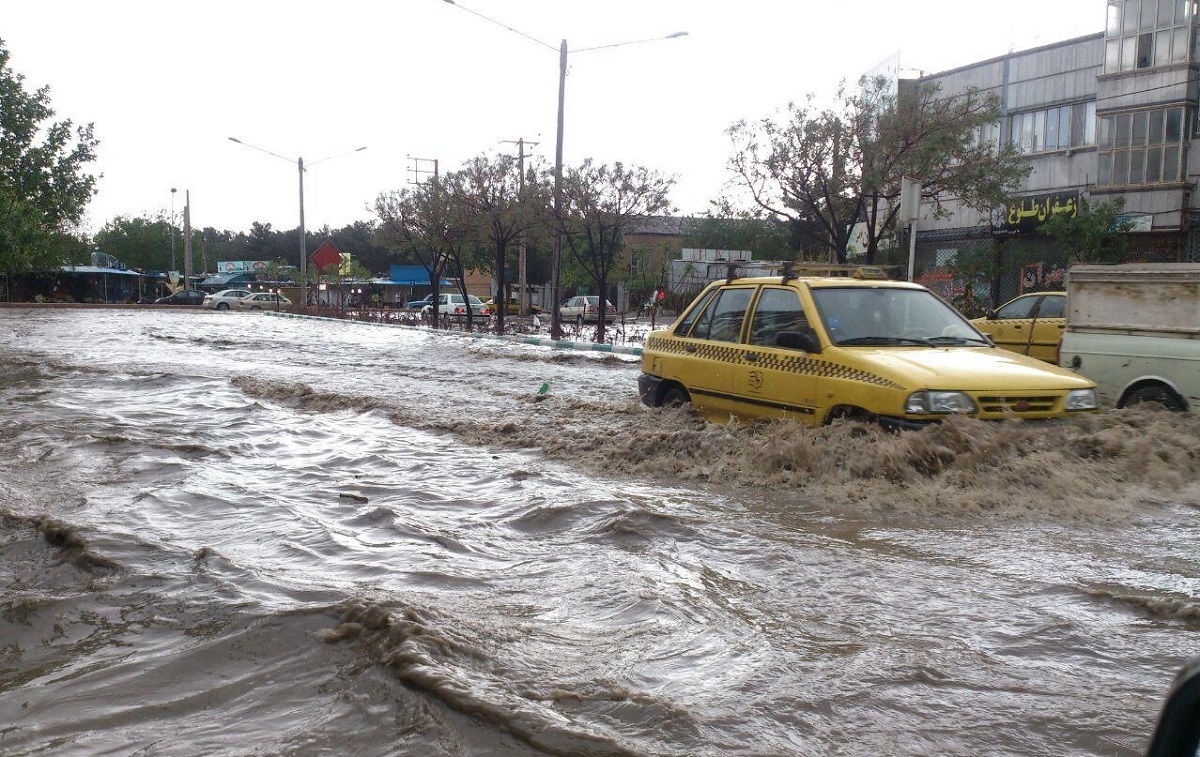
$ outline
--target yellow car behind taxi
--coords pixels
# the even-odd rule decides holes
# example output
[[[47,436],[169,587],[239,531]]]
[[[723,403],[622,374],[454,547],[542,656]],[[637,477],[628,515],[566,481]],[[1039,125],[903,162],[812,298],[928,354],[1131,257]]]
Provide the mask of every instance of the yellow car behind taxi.
[[[973,319],[972,326],[992,338],[996,346],[1058,365],[1058,353],[1066,323],[1065,314],[1066,292],[1039,292],[1020,296],[989,312],[986,317]]]
[[[1099,407],[1094,383],[1066,369],[996,347],[946,302],[920,284],[888,280],[875,270],[859,269],[836,275],[798,277],[786,270],[782,276],[728,279],[709,284],[668,329],[650,333],[642,353],[639,392],[643,404],[653,406],[689,403],[711,420],[725,421],[729,418],[787,418],[816,426],[844,416],[876,421],[889,428],[917,428],[955,413],[986,419],[1047,419],[1094,411]]]

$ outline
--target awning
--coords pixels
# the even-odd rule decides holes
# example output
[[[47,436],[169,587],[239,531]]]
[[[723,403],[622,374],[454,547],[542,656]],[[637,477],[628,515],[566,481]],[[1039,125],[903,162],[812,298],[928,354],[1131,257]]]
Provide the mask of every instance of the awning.
[[[217,274],[207,277],[196,284],[201,287],[212,286],[224,286],[237,283],[249,283],[257,281],[257,276],[253,273],[240,272],[242,273],[231,273]]]
[[[419,265],[399,265],[393,264],[390,268],[390,279],[378,283],[394,285],[415,286],[430,286],[430,278],[428,270]],[[439,286],[452,286],[451,282],[443,279],[439,282]]]
[[[65,266],[61,269],[65,272],[88,274],[100,274],[119,275],[140,276],[139,272],[124,269],[120,269],[92,266]]]

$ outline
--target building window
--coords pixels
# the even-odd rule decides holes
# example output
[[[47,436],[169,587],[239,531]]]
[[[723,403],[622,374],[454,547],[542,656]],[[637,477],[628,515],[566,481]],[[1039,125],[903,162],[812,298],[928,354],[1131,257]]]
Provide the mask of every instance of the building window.
[[[1071,149],[1096,144],[1096,104],[1094,100],[1041,110],[1012,114],[1009,119],[1009,143],[1025,154]]]
[[[1100,132],[1097,185],[1102,186],[1135,186],[1177,182],[1181,180],[1185,138],[1184,108],[1180,107],[1168,107],[1114,114],[1100,118]]]
[[[1001,131],[999,122],[993,122],[976,127],[976,142],[978,146],[985,147],[989,147],[995,150],[1002,144],[1000,138]]]
[[[1190,48],[1195,45],[1193,26],[1197,19],[1197,0],[1108,0],[1104,72],[1111,73],[1190,62],[1193,58]]]

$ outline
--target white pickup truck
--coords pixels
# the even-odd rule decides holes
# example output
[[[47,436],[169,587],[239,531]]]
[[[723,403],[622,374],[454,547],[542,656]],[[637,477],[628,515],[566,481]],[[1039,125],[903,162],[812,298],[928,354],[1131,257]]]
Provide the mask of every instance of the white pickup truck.
[[[1200,412],[1200,263],[1172,264],[1075,265],[1067,274],[1066,326],[1060,347],[1059,363],[1096,382],[1102,404],[1112,407],[1123,407],[1141,402],[1157,402],[1172,410]]]

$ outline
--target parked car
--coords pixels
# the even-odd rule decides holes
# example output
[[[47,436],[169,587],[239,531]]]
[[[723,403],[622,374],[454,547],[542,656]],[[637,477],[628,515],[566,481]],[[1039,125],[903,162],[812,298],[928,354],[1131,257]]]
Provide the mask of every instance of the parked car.
[[[1058,350],[1066,324],[1065,314],[1066,292],[1042,292],[1022,295],[989,312],[985,317],[971,320],[972,325],[992,338],[993,342],[999,347],[1057,364],[1058,360]]]
[[[232,302],[252,294],[251,291],[244,289],[227,289],[211,294],[206,295],[202,303],[202,307],[218,310],[229,310]]]
[[[245,297],[231,301],[235,310],[251,311],[274,310],[283,310],[292,304],[289,298],[279,293],[260,292],[250,294]]]
[[[200,290],[180,290],[164,297],[154,300],[153,304],[160,305],[168,305],[201,306],[204,302],[207,293]]]
[[[597,322],[600,317],[600,298],[596,296],[574,296],[567,300],[560,308],[560,317],[563,322],[574,322],[580,327],[589,322]],[[611,322],[616,314],[616,310],[612,303],[605,300],[606,305],[605,318],[606,322]]]
[[[1103,404],[1118,408],[1141,403],[1154,403],[1170,410],[1200,413],[1200,292],[1200,263],[1140,263],[1112,265],[1075,265],[1070,268],[1066,280],[1069,296],[1066,328],[1061,344],[1061,363],[1095,381]]]
[[[669,328],[649,333],[643,350],[638,385],[641,401],[649,406],[691,404],[709,419],[722,422],[731,418],[782,418],[816,426],[842,417],[874,421],[888,428],[918,428],[956,413],[986,420],[1062,418],[1098,409],[1096,383],[1066,369],[994,346],[959,313],[924,286],[889,279],[871,268],[839,276],[799,277],[791,275],[723,280],[709,284]]]
[[[474,316],[480,317],[490,315],[490,311],[483,301],[474,295],[467,295],[466,300],[461,293],[450,293],[446,294],[439,294],[436,309],[437,314],[441,316],[465,316],[468,306]],[[434,311],[435,305],[431,303],[422,307],[421,314],[428,314]]]
[[[414,312],[422,312],[425,307],[433,304],[433,294],[428,294],[423,298],[416,300],[410,301],[402,307],[404,310]]]
[[[516,315],[520,313],[520,302],[518,298],[507,298],[506,304],[507,306],[505,311],[507,315]],[[492,298],[484,303],[489,309],[494,314],[498,312],[498,307],[495,302],[495,298]],[[531,303],[528,308],[528,313],[539,314],[543,312],[541,307]]]

